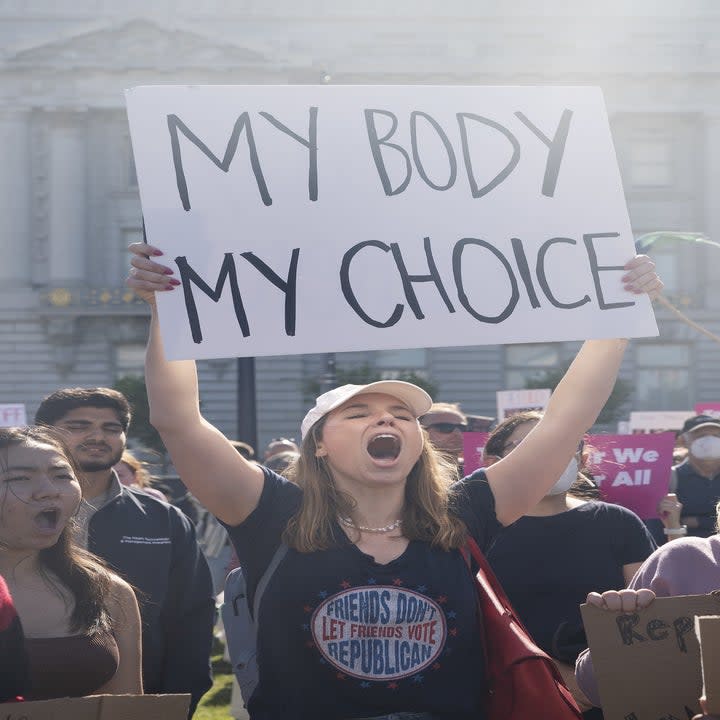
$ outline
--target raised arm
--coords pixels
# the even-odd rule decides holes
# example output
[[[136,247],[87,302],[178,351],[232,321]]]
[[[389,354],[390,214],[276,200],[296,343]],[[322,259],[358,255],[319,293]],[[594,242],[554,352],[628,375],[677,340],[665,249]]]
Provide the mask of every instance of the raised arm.
[[[222,434],[219,430],[205,420],[200,413],[197,373],[194,361],[170,361],[166,359],[160,335],[155,296],[157,291],[172,291],[176,285],[169,280],[170,268],[149,258],[162,256],[162,252],[150,245],[136,243],[130,246],[132,268],[127,283],[151,308],[150,334],[146,353],[145,374],[150,410],[150,421],[158,431],[182,480],[194,495],[210,512],[229,525],[236,525],[243,521],[258,504],[263,484],[263,474],[258,466],[245,460]]]
[[[623,339],[586,341],[553,393],[543,418],[511,453],[485,470],[494,495],[498,520],[505,525],[512,523],[536,505],[562,474],[584,434],[594,423],[612,391],[628,341]],[[638,294],[647,293],[653,300],[661,292],[663,285],[654,271],[654,263],[645,256],[637,256],[625,266],[627,272],[623,278],[625,289]]]

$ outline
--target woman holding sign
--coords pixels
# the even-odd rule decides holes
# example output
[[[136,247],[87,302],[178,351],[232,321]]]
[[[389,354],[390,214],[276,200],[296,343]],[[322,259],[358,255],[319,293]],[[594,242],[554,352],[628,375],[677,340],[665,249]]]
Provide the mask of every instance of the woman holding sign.
[[[98,558],[74,545],[72,538],[73,519],[81,502],[81,489],[70,451],[57,433],[42,427],[0,428],[0,573],[6,582],[22,626],[28,670],[25,699],[38,700],[95,694],[142,694],[140,667],[140,620],[137,602],[132,587],[108,570]]]
[[[228,527],[248,580],[250,604],[260,579],[281,543],[289,547],[265,589],[258,619],[259,683],[248,704],[252,720],[342,718],[482,719],[486,692],[474,586],[460,549],[469,533],[485,550],[502,526],[510,524],[534,506],[559,477],[586,429],[592,425],[612,388],[628,341],[620,340],[587,341],[555,391],[544,418],[517,450],[488,469],[454,484],[454,470],[432,447],[416,419],[430,409],[432,399],[416,385],[395,381],[339,387],[320,396],[303,420],[301,456],[290,472],[297,485],[241,457],[227,439],[201,416],[195,362],[166,360],[159,331],[154,293],[175,288],[171,269],[155,260],[163,252],[149,245],[133,244],[129,285],[152,306],[152,321],[146,359],[146,378],[153,425],[158,429],[181,477],[196,497]],[[636,257],[627,264],[624,280],[627,290],[657,296],[662,285],[649,258]]]

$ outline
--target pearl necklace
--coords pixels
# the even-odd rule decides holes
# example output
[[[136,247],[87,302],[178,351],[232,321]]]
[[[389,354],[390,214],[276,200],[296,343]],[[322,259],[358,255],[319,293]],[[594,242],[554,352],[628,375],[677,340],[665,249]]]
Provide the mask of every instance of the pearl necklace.
[[[402,523],[402,519],[398,519],[386,526],[377,528],[361,526],[354,523],[351,518],[339,517],[340,522],[348,527],[361,531],[380,534],[388,533],[399,528]]]

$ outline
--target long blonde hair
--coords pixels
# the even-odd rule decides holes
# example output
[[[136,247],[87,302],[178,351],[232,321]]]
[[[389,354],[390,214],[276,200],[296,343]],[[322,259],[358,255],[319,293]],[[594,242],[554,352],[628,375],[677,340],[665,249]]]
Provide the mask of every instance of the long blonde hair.
[[[357,503],[349,494],[337,488],[325,458],[316,456],[317,444],[321,438],[326,416],[318,421],[305,436],[301,445],[299,458],[285,471],[285,476],[303,489],[303,500],[299,511],[289,522],[284,535],[285,544],[301,552],[310,552],[327,549],[336,544],[333,529],[337,516],[348,517]],[[449,511],[450,490],[457,477],[457,466],[435,450],[426,437],[420,456],[408,475],[405,488],[405,501],[401,517],[403,535],[410,540],[421,540],[446,550],[462,546],[467,536],[467,529],[462,521]]]

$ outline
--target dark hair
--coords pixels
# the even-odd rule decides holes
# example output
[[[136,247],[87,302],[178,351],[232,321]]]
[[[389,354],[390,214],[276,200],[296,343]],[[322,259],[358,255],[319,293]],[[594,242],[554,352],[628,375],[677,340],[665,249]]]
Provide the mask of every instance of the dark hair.
[[[300,453],[293,451],[284,451],[273,455],[262,463],[266,467],[281,475],[283,475],[287,468],[300,457]]]
[[[70,619],[70,629],[74,632],[84,632],[89,635],[101,630],[110,630],[111,622],[107,601],[112,584],[110,572],[101,560],[91,553],[77,546],[72,539],[73,525],[69,523],[61,533],[56,544],[40,551],[38,556],[41,574],[50,585],[55,585],[53,576],[57,577],[62,585],[71,591],[75,604]],[[80,473],[63,438],[49,427],[0,428],[0,451],[7,451],[10,447],[35,443],[49,445],[58,450],[69,463],[78,478]]]
[[[115,411],[124,431],[128,429],[131,418],[131,407],[125,396],[120,392],[114,389],[105,387],[87,388],[76,387],[58,390],[44,398],[41,402],[35,416],[35,424],[53,426],[69,412],[77,408],[84,407],[109,408]]]
[[[524,411],[515,414],[501,421],[491,432],[486,443],[484,451],[486,455],[492,455],[498,457],[503,457],[506,444],[509,438],[518,426],[531,422],[537,422],[541,420],[544,415],[538,411]]]
[[[505,450],[509,438],[518,427],[527,423],[537,423],[544,417],[542,412],[533,410],[520,412],[513,415],[500,422],[491,432],[484,449],[484,454],[498,457],[502,457],[506,454]],[[567,492],[571,496],[583,499],[597,499],[601,497],[600,489],[594,481],[589,471],[581,466],[576,480]]]

